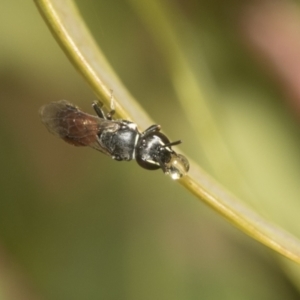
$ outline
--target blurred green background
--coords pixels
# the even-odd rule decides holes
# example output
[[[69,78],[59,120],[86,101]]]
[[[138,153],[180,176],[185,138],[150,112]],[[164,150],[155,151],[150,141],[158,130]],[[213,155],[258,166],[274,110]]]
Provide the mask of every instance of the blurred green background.
[[[39,120],[38,110],[44,103],[66,99],[92,114],[91,103],[96,97],[68,60],[50,33],[33,1],[1,1],[0,93],[1,97],[0,124],[1,197],[0,204],[0,299],[173,299],[299,299],[299,293],[294,284],[298,280],[282,266],[271,252],[236,229],[159,171],[151,172],[139,168],[136,163],[118,163],[90,149],[72,147],[49,134]],[[189,1],[168,2],[182,19],[178,19],[182,40],[186,40],[190,60],[199,78],[206,78],[202,84],[212,99],[210,104],[227,144],[256,196],[251,204],[256,210],[300,237],[298,221],[299,191],[299,128],[296,110],[292,108],[272,71],[245,47],[246,34],[239,27],[238,19],[242,4],[234,1]],[[172,140],[181,139],[185,142],[179,147],[208,171],[215,175],[195,140],[197,135],[179,104],[162,53],[133,7],[135,2],[84,0],[77,3],[88,26],[110,62],[128,89],[157,123],[161,124]],[[233,184],[227,188],[238,194]],[[198,111],[199,119],[206,118]],[[226,175],[226,169],[219,170]]]

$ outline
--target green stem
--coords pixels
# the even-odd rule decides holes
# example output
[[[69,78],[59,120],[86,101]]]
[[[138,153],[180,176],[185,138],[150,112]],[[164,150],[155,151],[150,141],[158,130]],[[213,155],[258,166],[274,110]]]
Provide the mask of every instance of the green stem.
[[[75,6],[71,0],[34,0],[54,36],[78,71],[82,74],[84,78],[90,85],[98,97],[107,104],[109,103],[112,88],[115,100],[116,110],[121,118],[134,120],[142,128],[147,128],[153,122],[128,92],[114,72],[91,36]],[[268,222],[240,202],[212,179],[199,167],[195,163],[190,160],[191,168],[189,174],[178,181],[199,199],[207,204],[233,224],[251,237],[284,256],[300,264],[300,241],[288,233]]]

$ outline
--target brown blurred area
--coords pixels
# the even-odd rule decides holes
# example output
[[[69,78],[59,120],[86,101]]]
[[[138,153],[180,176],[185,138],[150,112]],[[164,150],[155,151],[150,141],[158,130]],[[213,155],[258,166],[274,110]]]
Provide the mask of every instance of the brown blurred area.
[[[299,118],[300,110],[300,13],[300,8],[296,3],[289,1],[259,1],[250,5],[246,5],[240,15],[240,30],[241,36],[247,44],[262,66],[262,70],[267,69],[271,78],[275,79],[283,95],[283,98],[290,107]]]

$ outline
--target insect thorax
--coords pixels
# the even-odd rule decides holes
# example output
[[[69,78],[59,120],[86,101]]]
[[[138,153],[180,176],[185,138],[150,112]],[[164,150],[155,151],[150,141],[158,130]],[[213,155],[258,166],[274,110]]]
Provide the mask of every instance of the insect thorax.
[[[138,132],[136,124],[125,120],[118,120],[116,121],[112,121],[114,124],[113,128],[102,128],[98,135],[99,142],[104,149],[111,155],[113,159],[120,161],[124,160],[127,161],[134,159],[135,153],[135,148],[138,140],[141,134]]]

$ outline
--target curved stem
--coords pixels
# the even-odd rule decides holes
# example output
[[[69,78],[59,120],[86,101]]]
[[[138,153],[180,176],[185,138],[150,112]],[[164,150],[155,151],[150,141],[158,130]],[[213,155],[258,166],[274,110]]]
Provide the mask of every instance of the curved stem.
[[[54,36],[78,71],[82,74],[97,95],[108,105],[111,97],[111,89],[113,90],[117,114],[124,119],[129,119],[134,120],[141,128],[146,128],[153,123],[149,117],[133,98],[120,81],[112,69],[90,34],[76,8],[74,4],[71,0],[34,0]],[[256,213],[237,200],[222,187],[212,179],[199,167],[195,163],[190,161],[190,172],[178,181],[200,200],[203,201],[237,227],[250,236],[263,244],[295,262],[300,263],[300,241],[296,238],[270,223],[265,220]]]

